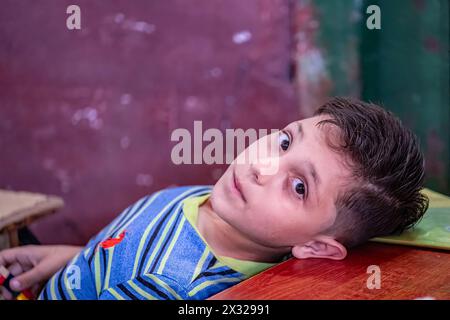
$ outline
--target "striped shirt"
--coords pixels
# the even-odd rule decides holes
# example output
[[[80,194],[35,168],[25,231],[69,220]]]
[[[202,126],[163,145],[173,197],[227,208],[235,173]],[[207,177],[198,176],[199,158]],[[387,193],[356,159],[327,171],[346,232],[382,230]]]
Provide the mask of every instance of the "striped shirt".
[[[54,275],[48,282],[40,294],[39,299],[148,299],[152,300],[167,299],[205,299],[275,264],[239,260],[214,254],[196,227],[196,223],[199,206],[209,198],[212,186],[186,186],[163,190],[141,199],[122,212],[115,220],[89,241],[86,247],[68,264]]]

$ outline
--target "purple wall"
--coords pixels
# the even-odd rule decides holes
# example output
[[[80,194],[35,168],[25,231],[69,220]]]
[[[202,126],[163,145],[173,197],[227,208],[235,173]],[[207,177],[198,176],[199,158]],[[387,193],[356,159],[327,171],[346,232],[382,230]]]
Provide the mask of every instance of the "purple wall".
[[[291,18],[287,0],[155,1],[98,1],[76,0],[81,9],[82,30],[69,31],[66,27],[66,8],[74,1],[28,0],[21,1],[5,0],[0,5],[0,188],[56,194],[64,198],[67,206],[57,214],[35,223],[31,228],[42,242],[82,244],[123,209],[142,196],[169,185],[212,184],[220,175],[224,166],[190,165],[175,166],[171,163],[170,153],[174,143],[170,142],[171,132],[177,128],[193,129],[193,120],[203,120],[203,128],[280,128],[300,115],[289,73],[292,57]],[[240,44],[235,35],[251,35],[248,40]]]

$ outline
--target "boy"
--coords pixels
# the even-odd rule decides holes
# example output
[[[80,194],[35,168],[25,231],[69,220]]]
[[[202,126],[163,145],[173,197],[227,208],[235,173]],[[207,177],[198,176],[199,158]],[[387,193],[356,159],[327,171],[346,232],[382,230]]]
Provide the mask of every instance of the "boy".
[[[50,276],[77,253],[75,257],[52,277],[40,294],[39,299],[205,299],[291,256],[301,259],[310,258],[344,259],[348,249],[360,244],[373,237],[399,233],[412,226],[422,217],[428,206],[428,199],[420,193],[424,179],[424,162],[416,137],[390,113],[375,105],[348,98],[334,98],[318,109],[314,117],[291,123],[281,131],[262,138],[245,150],[230,166],[214,186],[181,187],[163,190],[142,199],[127,209],[88,243],[84,249],[69,247],[24,247],[0,252],[0,264],[9,265],[10,272],[18,276],[10,284],[13,289],[20,290]],[[277,161],[278,167],[274,174],[263,174],[262,161],[236,161],[250,154],[253,148],[272,148],[275,142],[278,149]]]

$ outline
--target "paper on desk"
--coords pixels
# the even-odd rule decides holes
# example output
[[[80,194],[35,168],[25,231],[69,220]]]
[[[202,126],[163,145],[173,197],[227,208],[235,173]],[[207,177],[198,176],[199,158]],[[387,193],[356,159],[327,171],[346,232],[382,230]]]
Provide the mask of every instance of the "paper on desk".
[[[400,235],[396,236],[390,236],[374,238],[371,241],[396,244],[443,249],[450,250],[450,197],[444,195],[425,188],[422,192],[429,197],[430,201],[428,209],[421,221],[412,229],[404,232]]]

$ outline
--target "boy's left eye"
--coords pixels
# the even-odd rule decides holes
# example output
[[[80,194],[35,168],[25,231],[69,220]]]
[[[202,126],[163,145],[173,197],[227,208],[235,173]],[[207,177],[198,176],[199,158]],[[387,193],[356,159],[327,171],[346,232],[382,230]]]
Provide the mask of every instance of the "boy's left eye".
[[[285,151],[289,148],[291,141],[290,137],[286,132],[282,131],[281,130],[279,137],[279,141],[280,147],[281,147],[283,151]]]
[[[302,199],[305,195],[306,190],[304,182],[301,179],[295,178],[292,181],[292,187],[297,196],[300,196]]]

